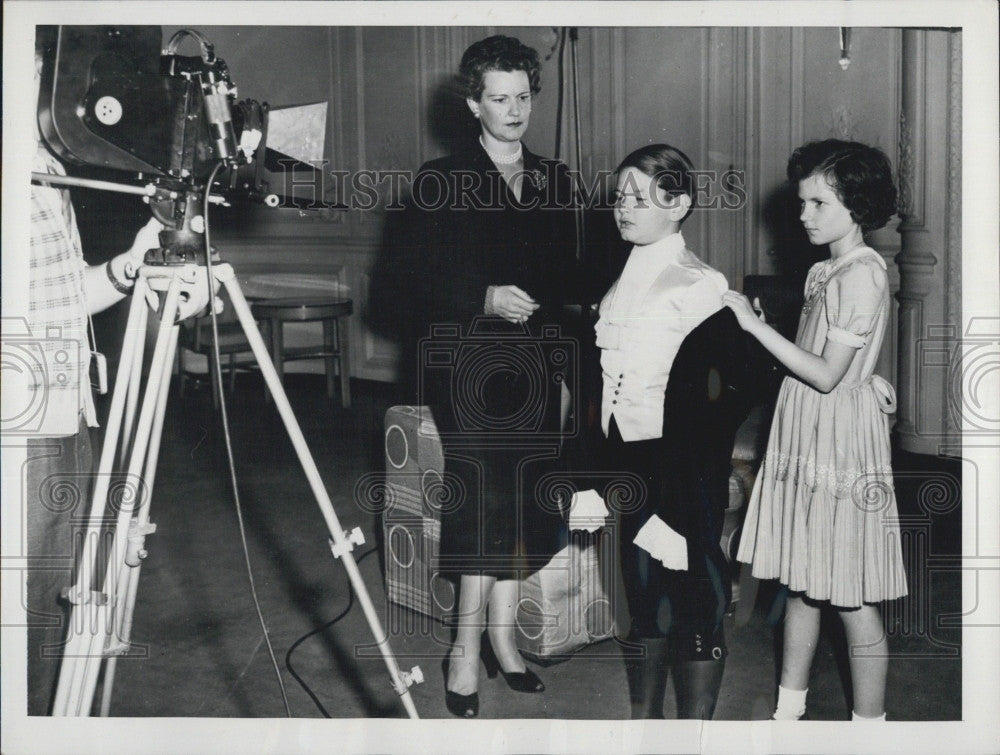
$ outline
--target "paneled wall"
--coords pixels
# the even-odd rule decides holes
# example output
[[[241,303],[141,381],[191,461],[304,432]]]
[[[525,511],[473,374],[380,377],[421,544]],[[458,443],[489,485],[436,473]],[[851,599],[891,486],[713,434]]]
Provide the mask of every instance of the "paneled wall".
[[[739,288],[744,274],[787,274],[800,280],[817,255],[803,237],[797,219],[797,199],[783,188],[785,163],[793,148],[807,140],[841,136],[879,145],[898,162],[902,105],[903,32],[897,29],[853,28],[850,66],[842,70],[838,28],[580,28],[576,66],[579,97],[580,165],[576,165],[570,56],[563,56],[564,82],[561,155],[590,185],[634,147],[662,140],[684,149],[701,171],[737,171],[747,200],[739,205],[695,212],[683,229],[690,246]],[[353,297],[361,314],[355,318],[354,363],[357,377],[392,379],[396,346],[368,329],[368,309],[389,303],[368,301],[371,268],[379,262],[387,205],[397,198],[384,180],[373,193],[336,187],[328,171],[404,171],[451,150],[457,142],[475,135],[475,125],[451,80],[466,45],[491,33],[510,33],[538,50],[543,59],[542,93],[535,102],[526,144],[537,153],[554,155],[559,111],[559,61],[556,31],[550,28],[424,27],[201,27],[228,64],[242,96],[266,100],[274,106],[329,101],[326,141],[327,177],[320,191],[329,199],[366,203],[377,192],[377,206],[338,211],[261,210],[220,216],[220,246],[250,287],[264,273],[312,273],[333,280]],[[894,294],[899,290],[899,274],[894,260],[901,248],[896,220],[875,235],[875,245],[887,260]],[[897,328],[892,325],[878,371],[896,383]],[[949,49],[947,44],[921,47],[929,66]]]

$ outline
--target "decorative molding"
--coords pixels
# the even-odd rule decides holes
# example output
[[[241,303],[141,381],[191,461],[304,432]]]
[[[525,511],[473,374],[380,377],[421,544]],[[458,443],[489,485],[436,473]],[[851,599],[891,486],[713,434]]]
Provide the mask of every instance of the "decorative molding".
[[[944,312],[946,322],[959,325],[963,322],[962,309],[962,142],[962,33],[949,32],[948,42],[949,48],[948,168],[947,245],[948,262],[946,271]],[[946,379],[944,386],[945,432],[953,438],[960,439],[962,430],[961,407],[955,407],[949,394],[950,384]]]
[[[741,64],[745,59],[749,32],[744,26],[734,30],[732,40],[733,54],[731,64],[731,107],[729,120],[732,126],[730,149],[732,167],[741,166],[745,171],[747,164],[747,144],[748,140],[747,107],[748,98],[746,89],[742,86],[746,73]],[[746,217],[750,214],[748,206],[737,209],[738,214],[730,225],[732,255],[735,266],[733,273],[733,280],[742,279],[745,270],[746,252],[749,236],[745,233]]]
[[[903,71],[902,77],[900,142],[899,149],[901,165],[905,157],[910,165],[906,174],[908,194],[905,216],[900,226],[900,232],[923,228],[926,220],[925,188],[928,177],[927,172],[926,146],[927,100],[926,92],[927,74],[926,31],[909,29],[903,31],[902,57]]]
[[[914,176],[913,153],[913,134],[905,110],[901,107],[899,115],[899,133],[897,167],[898,199],[898,214],[902,221],[906,222],[911,216],[913,211],[913,180]]]
[[[328,127],[332,133],[331,153],[330,164],[327,168],[327,175],[333,170],[342,170],[345,156],[343,129],[337,126],[345,108],[342,83],[338,75],[340,70],[337,59],[338,50],[342,49],[342,32],[338,29],[328,29],[329,53],[329,94],[330,108],[328,112]],[[331,220],[332,224],[340,226],[348,225],[346,214],[341,212],[341,216]],[[341,201],[341,197],[337,197],[336,201]]]
[[[365,99],[364,62],[364,31],[362,27],[354,27],[353,31],[355,75],[353,78],[355,83],[354,90],[356,113],[356,154],[357,158],[356,169],[367,167],[366,140]]]
[[[831,107],[829,127],[831,136],[846,140],[850,140],[855,131],[856,125],[856,118],[849,104],[842,103]]]
[[[367,132],[365,78],[364,29],[360,27],[354,27],[354,60],[355,64],[354,79],[355,84],[354,89],[356,112],[356,122],[357,134],[356,143],[357,155],[356,170],[370,169],[369,161],[368,138]],[[381,219],[381,213],[365,212],[354,212],[354,223],[360,233],[367,234],[372,232],[372,216]]]
[[[926,339],[935,337],[935,330],[960,326],[961,315],[950,310],[950,289],[958,284],[961,249],[961,61],[950,31],[940,30],[906,30],[902,31],[902,111],[899,150],[905,216],[898,229],[901,241],[900,252],[895,258],[900,270],[899,313],[899,409],[895,434],[902,449],[918,453],[937,453],[942,444],[953,444],[960,436],[949,400],[949,375],[922,359]]]
[[[804,77],[805,65],[804,42],[804,29],[794,27],[791,31],[789,65],[790,63],[790,88],[789,129],[790,143],[789,152],[803,142],[804,134],[803,118],[805,111],[805,94]]]
[[[414,64],[417,74],[414,78],[414,98],[416,106],[416,112],[420,114],[421,121],[426,120],[427,108],[427,99],[426,95],[429,90],[428,71],[434,69],[434,63],[438,61],[443,47],[441,27],[418,27],[414,54]],[[426,153],[426,148],[424,136],[425,128],[418,128],[416,133],[418,162],[422,162]],[[402,166],[401,162],[393,167],[398,168]]]
[[[748,108],[748,132],[751,136],[752,142],[750,149],[756,171],[752,190],[748,190],[748,201],[755,207],[760,207],[765,194],[764,145],[761,133],[764,120],[765,99],[763,81],[765,66],[763,36],[764,32],[756,27],[752,32],[752,44],[748,46],[747,53],[749,57],[747,61],[748,90],[754,99],[753,106]],[[744,274],[748,271],[764,274],[773,272],[767,249],[770,240],[765,235],[759,211],[748,212],[753,233],[754,249],[750,250]]]
[[[583,175],[589,178],[595,176],[600,171],[610,170],[615,156],[607,155],[607,148],[611,145],[599,143],[598,136],[599,129],[595,127],[598,122],[598,114],[597,103],[603,101],[600,92],[601,75],[602,69],[606,70],[606,65],[603,54],[598,54],[599,47],[603,50],[610,48],[610,40],[606,46],[598,46],[597,34],[608,34],[607,30],[594,28],[588,36],[588,48],[590,63],[591,95],[589,106],[590,140],[589,171]],[[607,113],[607,109],[602,108],[610,117],[607,126],[610,133],[613,128],[613,122],[614,114]],[[603,65],[599,66],[599,58]]]
[[[899,115],[902,111],[902,70],[903,66],[902,45],[902,30],[896,29],[892,35],[892,56],[893,66],[889,69],[891,78],[891,97],[887,97],[885,101],[886,108],[885,121],[888,125],[898,121]],[[899,129],[886,136],[892,141],[886,145],[887,155],[898,155]]]
[[[962,242],[962,61],[962,39],[960,33],[949,32],[949,62],[948,163],[949,176],[948,185],[947,245],[949,257],[949,277],[946,290],[948,295],[946,310],[948,315],[960,319],[961,315],[961,264]]]
[[[711,137],[711,108],[712,86],[715,60],[711,52],[714,30],[702,27],[699,32],[699,125],[699,150],[694,167],[699,170],[709,169],[709,148]],[[712,230],[709,226],[709,212],[695,213],[698,220],[698,235],[701,240],[699,253],[705,257],[709,263],[718,268],[714,255],[718,253],[711,239]]]
[[[610,55],[611,63],[609,68],[612,100],[611,105],[613,116],[612,128],[614,155],[611,159],[613,163],[625,155],[627,147],[625,137],[627,127],[626,118],[625,87],[620,83],[626,81],[625,62],[626,51],[625,36],[625,30],[619,26],[612,30]]]
[[[921,298],[898,295],[898,329],[900,343],[909,346],[899,351],[897,421],[894,430],[901,438],[917,437],[917,419],[920,415],[919,408],[919,395],[916,389],[916,382],[919,378],[918,351],[915,347],[921,330],[923,303]]]

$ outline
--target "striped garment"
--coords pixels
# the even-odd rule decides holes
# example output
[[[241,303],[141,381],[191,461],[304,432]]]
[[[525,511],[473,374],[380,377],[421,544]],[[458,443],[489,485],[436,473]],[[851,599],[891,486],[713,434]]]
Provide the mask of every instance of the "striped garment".
[[[89,426],[96,426],[96,414],[89,384],[90,351],[87,338],[88,317],[83,282],[85,264],[74,214],[67,189],[31,184],[31,219],[29,293],[29,324],[32,340],[29,345],[38,358],[32,368],[32,390],[45,392],[35,403],[41,411],[33,425],[40,436],[51,437],[73,435],[78,432],[79,416],[82,410]],[[33,159],[32,171],[65,175],[64,168],[40,146]]]

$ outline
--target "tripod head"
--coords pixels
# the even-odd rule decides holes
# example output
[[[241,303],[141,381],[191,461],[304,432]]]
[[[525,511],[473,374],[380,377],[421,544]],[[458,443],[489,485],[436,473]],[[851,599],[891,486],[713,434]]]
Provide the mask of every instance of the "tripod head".
[[[169,196],[149,199],[149,203],[153,214],[166,228],[159,233],[160,247],[146,251],[144,264],[159,266],[217,263],[221,261],[215,248],[210,249],[211,259],[205,260],[208,254],[205,237],[206,223],[202,210],[205,189],[195,187]]]

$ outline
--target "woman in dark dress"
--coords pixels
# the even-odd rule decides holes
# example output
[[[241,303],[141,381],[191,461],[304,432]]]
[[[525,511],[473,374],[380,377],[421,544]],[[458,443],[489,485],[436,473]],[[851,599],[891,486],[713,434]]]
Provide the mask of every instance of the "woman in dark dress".
[[[418,360],[419,399],[431,406],[445,452],[445,478],[450,497],[441,504],[440,569],[459,583],[456,636],[445,666],[447,707],[455,716],[472,717],[478,714],[478,666],[481,655],[491,677],[499,670],[511,688],[525,692],[541,692],[545,686],[525,665],[514,640],[518,582],[545,564],[559,546],[560,516],[535,504],[531,479],[558,454],[562,407],[569,405],[565,382],[572,362],[572,348],[560,333],[565,292],[575,275],[575,235],[570,178],[565,164],[536,156],[520,143],[531,117],[532,99],[540,91],[538,53],[510,37],[496,36],[476,42],[464,54],[460,69],[469,108],[481,127],[480,140],[469,149],[425,164],[415,178],[404,243],[416,251],[414,284],[422,317]]]

